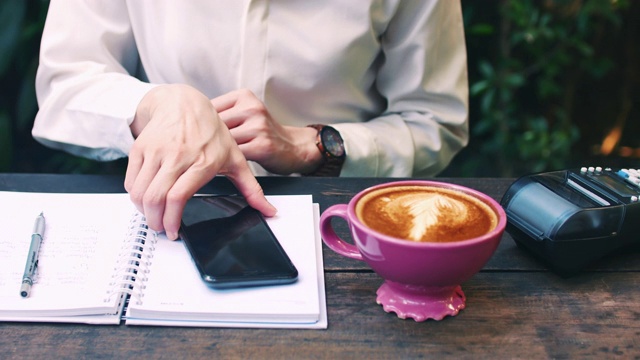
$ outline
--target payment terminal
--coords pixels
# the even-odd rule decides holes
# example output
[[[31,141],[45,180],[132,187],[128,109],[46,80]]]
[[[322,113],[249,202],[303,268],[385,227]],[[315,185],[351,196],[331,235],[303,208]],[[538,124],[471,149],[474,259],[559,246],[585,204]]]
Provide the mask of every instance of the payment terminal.
[[[524,248],[547,263],[552,270],[563,276],[572,276],[600,258],[617,251],[640,244],[640,169],[617,169],[597,167],[583,167],[583,168],[540,173],[523,176],[513,183],[502,198],[501,203],[507,215],[507,230],[519,247]]]

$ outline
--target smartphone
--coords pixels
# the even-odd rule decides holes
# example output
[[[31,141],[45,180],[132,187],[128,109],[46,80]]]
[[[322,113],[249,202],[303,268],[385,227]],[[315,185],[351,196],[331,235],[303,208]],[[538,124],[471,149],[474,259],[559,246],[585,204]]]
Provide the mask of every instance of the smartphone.
[[[234,195],[214,196],[195,196],[188,200],[183,213],[180,236],[193,259],[204,282],[212,288],[221,289],[244,287],[288,284],[297,281],[298,271],[267,224],[262,214],[248,205],[243,197]]]

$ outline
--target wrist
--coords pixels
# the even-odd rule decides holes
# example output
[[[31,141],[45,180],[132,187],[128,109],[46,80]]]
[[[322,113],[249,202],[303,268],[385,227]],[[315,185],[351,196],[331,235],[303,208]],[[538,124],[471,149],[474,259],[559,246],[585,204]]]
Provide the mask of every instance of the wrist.
[[[136,138],[137,138],[145,127],[148,122],[148,116],[144,115],[143,116],[143,111],[141,111],[141,109],[140,105],[136,111],[136,112],[133,120],[129,126],[131,132],[135,139]]]
[[[134,137],[135,138],[139,136],[148,123],[151,117],[151,113],[152,105],[156,98],[159,91],[162,91],[165,85],[161,85],[150,90],[144,95],[138,104],[134,117],[129,127]]]
[[[324,161],[323,157],[316,144],[317,138],[317,130],[313,128],[309,127],[305,127],[300,130],[304,132],[304,143],[303,147],[304,161],[304,167],[299,171],[303,174],[310,173],[321,166]]]

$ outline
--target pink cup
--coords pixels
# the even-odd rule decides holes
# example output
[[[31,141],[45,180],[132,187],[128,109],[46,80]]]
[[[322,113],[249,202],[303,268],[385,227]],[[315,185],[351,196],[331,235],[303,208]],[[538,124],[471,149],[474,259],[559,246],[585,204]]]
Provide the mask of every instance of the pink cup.
[[[500,241],[506,225],[506,214],[498,203],[487,195],[472,189],[457,185],[432,181],[410,180],[386,183],[368,188],[358,193],[346,204],[333,205],[323,212],[320,221],[320,229],[324,243],[334,251],[341,255],[366,262],[385,281],[377,291],[377,303],[382,305],[385,311],[396,313],[399,318],[412,318],[419,322],[428,319],[442,320],[447,315],[454,316],[465,307],[465,296],[460,285],[482,269],[495,251]],[[424,242],[415,242],[396,238],[379,233],[367,227],[357,218],[355,208],[358,201],[367,193],[375,189],[399,185],[439,187],[461,191],[482,201],[495,211],[498,218],[497,226],[487,234],[471,239],[446,243]],[[332,217],[339,217],[347,221],[355,245],[348,243],[336,235],[331,223]]]

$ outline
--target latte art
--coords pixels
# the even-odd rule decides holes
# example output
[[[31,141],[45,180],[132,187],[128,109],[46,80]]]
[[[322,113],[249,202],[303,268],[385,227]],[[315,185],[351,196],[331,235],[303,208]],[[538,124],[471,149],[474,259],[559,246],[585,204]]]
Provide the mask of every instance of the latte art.
[[[393,199],[389,199],[387,205],[380,210],[386,211],[393,220],[397,222],[403,221],[403,217],[407,217],[410,224],[408,228],[408,239],[416,241],[421,241],[431,228],[437,224],[443,213],[446,213],[447,218],[451,226],[460,226],[466,221],[468,212],[466,206],[461,202],[452,198],[435,193],[426,193],[422,194],[415,194],[403,195]]]
[[[447,242],[465,240],[484,235],[493,229],[497,223],[497,217],[491,208],[479,200],[467,194],[455,190],[432,187],[408,186],[384,188],[365,195],[358,203],[356,209],[358,218],[367,226],[377,231],[397,238],[419,242]]]

